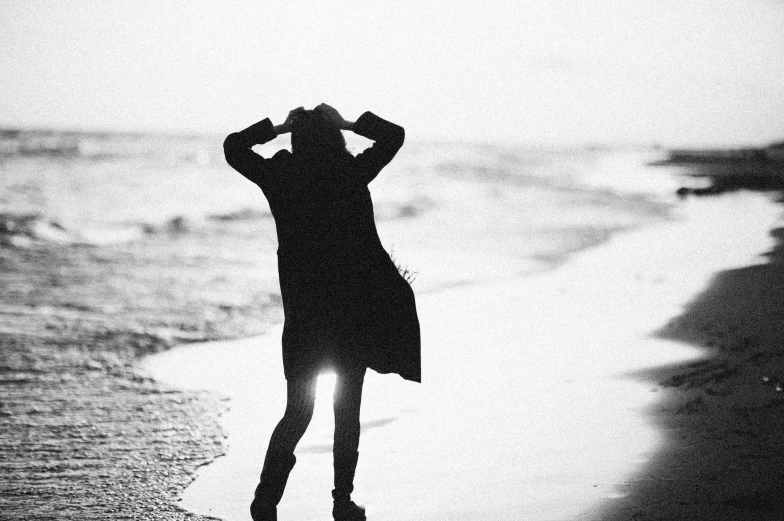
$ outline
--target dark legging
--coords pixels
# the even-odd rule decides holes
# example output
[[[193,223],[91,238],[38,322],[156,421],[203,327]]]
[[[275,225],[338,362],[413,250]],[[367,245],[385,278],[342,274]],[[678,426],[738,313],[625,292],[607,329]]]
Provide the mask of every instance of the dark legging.
[[[358,450],[360,430],[360,406],[365,370],[346,373],[338,373],[333,404],[335,419],[335,426],[333,452],[336,456],[350,455]],[[284,415],[274,430],[270,440],[269,449],[286,453],[293,453],[296,446],[304,434],[312,418],[314,409],[317,377],[293,379],[287,381],[287,403]]]

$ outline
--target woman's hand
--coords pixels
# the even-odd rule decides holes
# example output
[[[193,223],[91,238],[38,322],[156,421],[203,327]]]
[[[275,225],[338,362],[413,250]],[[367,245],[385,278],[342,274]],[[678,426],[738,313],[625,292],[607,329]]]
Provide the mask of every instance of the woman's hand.
[[[348,121],[344,119],[336,109],[330,106],[325,103],[322,103],[314,109],[320,111],[327,115],[328,118],[334,122],[336,126],[340,129],[349,130],[353,127],[353,122]]]
[[[294,121],[299,114],[304,112],[304,107],[299,107],[290,111],[286,119],[283,124],[275,126],[273,128],[277,134],[281,134],[290,132]]]

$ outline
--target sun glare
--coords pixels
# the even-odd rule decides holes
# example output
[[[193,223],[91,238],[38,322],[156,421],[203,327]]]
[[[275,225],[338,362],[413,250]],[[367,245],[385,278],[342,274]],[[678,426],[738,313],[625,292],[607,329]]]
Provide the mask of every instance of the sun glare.
[[[306,448],[312,446],[324,446],[331,443],[334,425],[333,400],[337,378],[335,372],[327,372],[318,375],[316,387],[316,397],[314,413],[309,426],[302,440],[299,445],[300,448]]]
[[[337,378],[335,372],[326,372],[328,373],[323,373],[318,376],[317,389],[317,403],[323,403],[328,402],[331,408],[332,399],[334,394]]]

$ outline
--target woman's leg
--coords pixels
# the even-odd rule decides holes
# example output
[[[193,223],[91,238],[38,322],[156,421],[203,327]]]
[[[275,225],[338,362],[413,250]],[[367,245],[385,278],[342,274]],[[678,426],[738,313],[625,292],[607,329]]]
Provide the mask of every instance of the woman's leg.
[[[316,392],[317,377],[311,377],[287,381],[287,403],[284,415],[274,430],[269,443],[269,450],[285,453],[293,453],[296,446],[304,434],[313,416]]]
[[[282,497],[289,474],[295,463],[294,449],[306,430],[312,418],[315,400],[316,377],[287,381],[287,406],[283,417],[275,428],[271,437],[259,483],[256,489],[255,496],[250,508],[253,521],[272,521],[276,519],[276,507]]]
[[[333,512],[333,518],[337,520],[365,520],[364,509],[354,504],[350,499],[350,495],[353,490],[353,481],[358,458],[358,449],[360,433],[360,411],[362,391],[365,373],[365,369],[338,375],[334,398],[335,428],[333,448],[334,466],[334,480],[335,488],[332,493],[334,501]]]
[[[360,431],[360,411],[365,369],[338,375],[335,390],[333,406],[335,418],[335,426],[333,452],[336,456],[342,456],[354,454],[358,450]]]

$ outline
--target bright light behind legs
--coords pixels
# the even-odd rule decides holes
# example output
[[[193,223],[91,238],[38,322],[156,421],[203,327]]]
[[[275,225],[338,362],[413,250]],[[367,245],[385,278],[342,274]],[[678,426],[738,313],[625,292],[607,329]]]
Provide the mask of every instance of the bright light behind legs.
[[[317,408],[327,408],[331,411],[337,377],[334,372],[321,373],[318,377],[317,390]]]
[[[327,445],[331,446],[334,428],[333,398],[337,381],[337,375],[333,372],[327,372],[319,375],[317,384],[315,408],[313,417],[308,429],[299,444],[297,449],[303,449],[308,450],[309,447],[321,447],[326,451]]]

